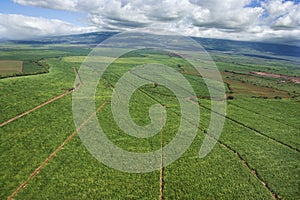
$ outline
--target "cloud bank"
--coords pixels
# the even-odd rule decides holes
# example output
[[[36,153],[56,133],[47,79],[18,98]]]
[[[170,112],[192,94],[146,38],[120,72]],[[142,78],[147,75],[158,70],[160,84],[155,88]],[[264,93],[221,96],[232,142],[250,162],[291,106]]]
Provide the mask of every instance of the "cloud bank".
[[[15,3],[26,6],[33,6],[67,11],[72,12],[86,13],[87,17],[87,22],[86,27],[79,27],[63,21],[40,18],[36,18],[19,15],[0,15],[0,35],[18,38],[20,30],[24,37],[47,35],[52,35],[76,33],[107,30],[122,31],[142,27],[150,27],[165,28],[186,35],[215,38],[240,40],[269,41],[288,43],[293,43],[300,40],[300,4],[295,1],[277,0],[178,0],[122,0],[120,1],[114,0],[13,0]]]
[[[52,36],[68,34],[74,34],[95,31],[95,27],[79,27],[69,23],[59,20],[51,19],[51,20],[43,18],[30,17],[16,14],[0,14],[0,35],[8,39],[22,39],[33,38],[41,36]]]

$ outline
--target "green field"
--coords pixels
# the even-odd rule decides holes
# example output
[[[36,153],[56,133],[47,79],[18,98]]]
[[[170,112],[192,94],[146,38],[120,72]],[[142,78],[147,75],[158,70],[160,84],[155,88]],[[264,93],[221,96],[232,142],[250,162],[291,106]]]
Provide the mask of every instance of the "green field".
[[[110,99],[115,85],[121,76],[130,69],[140,64],[158,62],[169,66],[183,74],[193,87],[198,97],[201,118],[196,138],[186,152],[177,160],[165,168],[164,176],[165,190],[164,195],[165,199],[300,199],[300,120],[299,116],[300,104],[300,84],[288,82],[284,84],[275,79],[253,76],[249,72],[258,70],[299,77],[299,72],[289,68],[291,63],[270,63],[263,66],[251,64],[252,60],[245,58],[250,64],[244,65],[237,63],[235,57],[220,58],[216,63],[224,79],[228,99],[225,125],[220,138],[212,151],[205,158],[199,159],[198,153],[207,131],[211,114],[211,105],[207,88],[201,76],[193,71],[192,67],[182,59],[150,51],[143,51],[142,53],[136,52],[118,59],[107,70],[100,81],[96,93],[95,106],[99,107],[103,102]],[[87,150],[77,135],[51,160],[29,184],[16,195],[14,199],[159,199],[160,171],[137,174],[118,171],[108,167],[96,160]],[[0,199],[5,199],[23,183],[30,175],[75,129],[72,113],[72,93],[8,124],[0,128],[0,162]],[[64,92],[62,88],[73,88],[75,77],[73,67],[79,68],[87,50],[83,48],[73,52],[69,49],[55,47],[55,49],[47,49],[36,51],[32,49],[18,50],[21,60],[26,57],[28,66],[32,66],[37,59],[49,67],[49,73],[0,79],[1,98],[0,111],[0,123],[28,110]],[[147,84],[138,89],[130,99],[130,113],[135,122],[141,126],[150,123],[148,112],[151,105],[158,103],[166,105],[167,121],[164,129],[165,143],[172,141],[180,122],[180,105],[172,92],[164,87]],[[134,152],[149,152],[159,149],[161,144],[161,133],[146,139],[130,137],[119,128],[113,118],[110,103],[96,115],[108,138],[119,147]],[[0,54],[0,59],[16,59],[16,49]],[[111,61],[109,57],[103,57],[103,62]],[[27,59],[30,55],[34,56],[32,60]]]

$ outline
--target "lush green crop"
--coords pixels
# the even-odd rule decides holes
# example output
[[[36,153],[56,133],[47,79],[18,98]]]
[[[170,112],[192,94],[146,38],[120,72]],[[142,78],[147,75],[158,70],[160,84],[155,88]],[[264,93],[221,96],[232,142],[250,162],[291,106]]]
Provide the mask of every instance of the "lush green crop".
[[[282,199],[297,199],[300,195],[299,190],[300,158],[299,119],[298,115],[299,103],[293,99],[262,99],[248,98],[248,94],[241,94],[228,102],[227,116],[221,137],[210,154],[202,159],[197,156],[208,128],[210,116],[210,103],[208,90],[202,78],[181,58],[163,54],[157,51],[143,50],[122,57],[109,67],[99,82],[96,93],[95,106],[99,106],[106,100],[110,100],[115,84],[123,74],[133,67],[142,64],[156,62],[170,66],[182,73],[191,84],[199,98],[201,118],[196,138],[190,147],[180,158],[165,168],[165,199],[272,199],[272,192]],[[127,173],[112,169],[99,162],[88,152],[77,135],[65,146],[14,199],[159,199],[159,171],[139,174]],[[70,94],[0,128],[0,192],[0,198],[5,200],[75,129],[72,113],[72,98]],[[0,80],[1,101],[0,108],[0,123],[5,121],[42,103],[64,92],[66,88],[73,88],[75,77],[72,67],[79,67],[83,57],[73,56],[61,58],[49,58],[42,61],[50,66],[49,73],[40,75],[8,78]],[[140,125],[145,125],[150,122],[149,109],[152,105],[158,103],[166,105],[167,116],[164,136],[166,145],[173,139],[180,124],[180,107],[178,101],[170,90],[160,85],[156,87],[149,83],[135,91],[130,102],[130,113],[133,121]],[[97,115],[100,123],[108,138],[116,145],[129,151],[138,152],[149,152],[159,149],[161,144],[161,132],[150,138],[135,138],[127,134],[116,125],[111,110],[111,105],[107,104]],[[30,50],[18,51],[21,60],[35,53],[37,59],[71,54],[70,49],[66,47],[60,49],[40,51]],[[218,64],[222,70],[238,70],[248,74],[252,67],[219,62]],[[0,56],[8,58],[16,57],[15,51],[2,53]],[[73,55],[83,54],[85,49],[75,51]],[[61,55],[61,51],[68,52]]]

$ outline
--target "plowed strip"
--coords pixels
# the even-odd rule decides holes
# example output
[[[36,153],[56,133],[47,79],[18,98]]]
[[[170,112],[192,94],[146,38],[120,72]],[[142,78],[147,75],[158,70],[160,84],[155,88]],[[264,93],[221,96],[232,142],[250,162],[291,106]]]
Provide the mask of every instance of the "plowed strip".
[[[96,114],[98,112],[109,102],[107,101],[105,101],[92,115],[79,126],[76,130],[76,131],[71,134],[56,150],[40,165],[27,179],[27,180],[20,185],[7,199],[8,200],[12,200],[15,195],[28,184],[29,181],[36,176],[45,165],[61,150],[66,144],[67,143],[83,128]]]

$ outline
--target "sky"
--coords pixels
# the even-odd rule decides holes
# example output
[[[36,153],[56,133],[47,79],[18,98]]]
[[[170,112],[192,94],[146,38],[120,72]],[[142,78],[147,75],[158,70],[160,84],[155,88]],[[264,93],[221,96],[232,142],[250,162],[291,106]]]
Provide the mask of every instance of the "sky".
[[[216,38],[249,41],[264,41],[276,43],[283,43],[299,45],[300,37],[300,0],[0,0],[0,38],[9,39],[30,39],[43,36],[65,35],[101,31],[124,31],[139,28],[161,28],[177,32],[184,35],[211,38]]]

